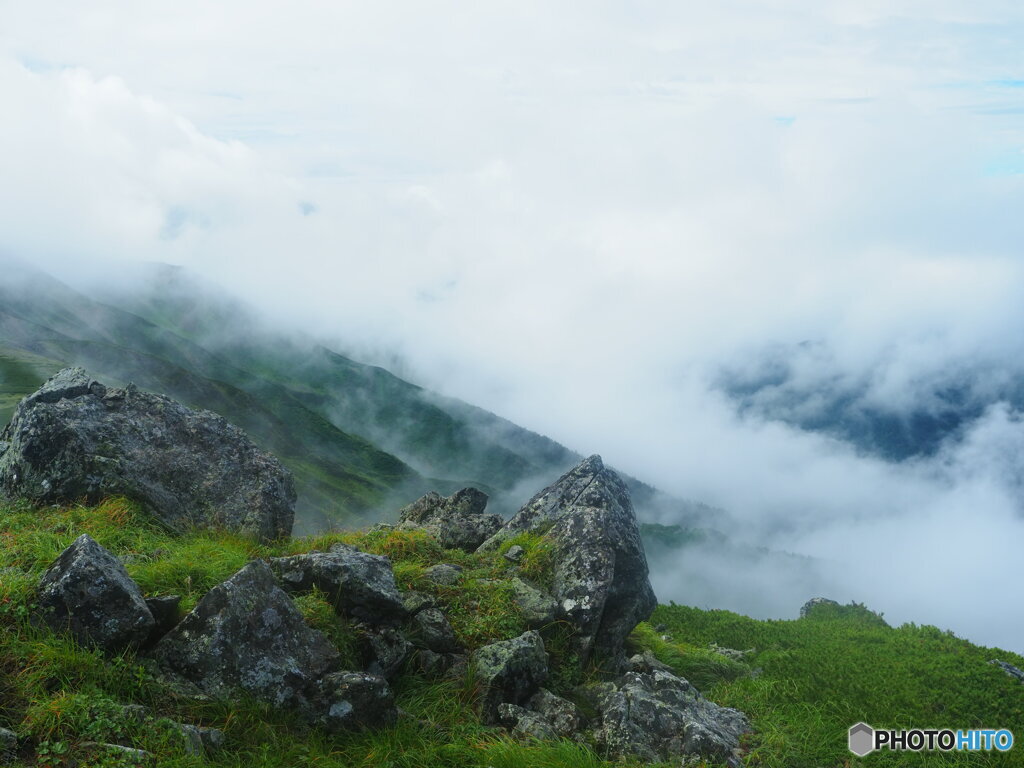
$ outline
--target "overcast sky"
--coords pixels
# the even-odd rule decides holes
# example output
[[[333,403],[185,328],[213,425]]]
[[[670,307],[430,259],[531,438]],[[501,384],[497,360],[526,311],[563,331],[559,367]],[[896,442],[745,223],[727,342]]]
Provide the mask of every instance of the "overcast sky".
[[[1018,2],[751,2],[570,3],[258,2],[0,2],[0,250],[44,265],[70,280],[114,278],[110,259],[179,263],[260,305],[274,321],[332,337],[365,358],[401,355],[404,373],[438,390],[469,400],[682,495],[726,507],[759,543],[836,561],[837,600],[863,600],[895,620],[937,624],[979,641],[1024,650],[1024,613],[1007,616],[1001,605],[1021,605],[1024,585],[1018,574],[1024,431],[1018,413],[997,401],[960,441],[931,458],[895,464],[857,453],[851,446],[767,420],[744,417],[711,385],[723,367],[740,367],[766,350],[810,340],[827,347],[833,375],[869,381],[868,396],[884,404],[907,404],[933,376],[964,367],[998,377],[1017,375],[1024,359],[1024,10]],[[793,616],[805,597],[797,585],[763,612]],[[684,572],[658,578],[663,599],[687,597]],[[728,569],[763,583],[738,562]]]

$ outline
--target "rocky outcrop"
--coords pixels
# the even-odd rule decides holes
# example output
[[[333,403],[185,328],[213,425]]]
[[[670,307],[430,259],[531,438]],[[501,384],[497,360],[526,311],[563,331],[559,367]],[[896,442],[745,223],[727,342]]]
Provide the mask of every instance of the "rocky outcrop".
[[[1024,671],[1004,661],[998,660],[991,660],[989,663],[997,666],[1005,672],[1009,676],[1024,684]]]
[[[129,576],[122,563],[87,534],[82,534],[58,558],[40,578],[37,602],[40,618],[55,631],[69,631],[81,644],[95,646],[110,654],[143,645],[149,638],[155,627],[154,618],[138,586]]]
[[[557,604],[557,617],[571,624],[576,630],[574,644],[581,664],[586,663],[594,653],[601,654],[606,666],[622,666],[624,640],[639,622],[648,618],[657,604],[648,576],[648,567],[628,490],[618,475],[603,466],[600,456],[591,456],[532,498],[504,527],[481,546],[484,551],[496,549],[505,540],[524,532],[542,534],[554,543],[556,564],[553,585],[553,596]]]
[[[143,392],[131,385],[123,389],[106,388],[80,368],[64,369],[19,404],[11,422],[0,435],[0,491],[10,496],[27,498],[39,503],[94,502],[107,495],[124,495],[137,501],[175,530],[204,525],[248,534],[267,540],[288,536],[291,532],[296,497],[291,474],[272,456],[256,447],[242,431],[214,413],[190,409],[167,397]]]
[[[398,528],[415,528],[424,530],[436,538],[445,549],[459,549],[469,552],[475,551],[478,546],[501,528],[503,520],[499,515],[484,513],[489,496],[474,488],[465,488],[448,497],[443,497],[435,492],[430,492],[400,511]]]
[[[504,703],[522,705],[536,692],[548,677],[547,658],[543,642],[538,632],[530,631],[513,639],[489,644],[478,649],[471,655],[477,679],[481,683],[482,691],[480,702],[482,720],[492,724],[500,722],[499,706]]]
[[[152,653],[166,674],[187,680],[209,696],[226,698],[241,692],[276,706],[295,710],[311,718],[319,717],[324,707],[320,681],[338,667],[339,654],[322,633],[309,627],[289,596],[276,585],[272,572],[263,561],[253,561],[225,582],[211,589],[178,625],[156,645]]]
[[[397,589],[391,564],[387,557],[366,553],[347,545],[339,543],[332,546],[328,552],[315,552],[270,560],[270,566],[282,587],[289,592],[308,592],[315,588],[326,594],[332,601],[338,612],[373,625],[398,623],[406,617],[406,611]]]
[[[594,685],[587,692],[599,714],[594,729],[595,739],[610,756],[618,758],[638,758],[646,762],[671,761],[685,755],[697,755],[738,766],[739,761],[736,753],[741,735],[750,729],[745,716],[737,710],[721,707],[707,700],[686,681],[666,672],[656,670],[648,674],[628,672],[616,682]]]

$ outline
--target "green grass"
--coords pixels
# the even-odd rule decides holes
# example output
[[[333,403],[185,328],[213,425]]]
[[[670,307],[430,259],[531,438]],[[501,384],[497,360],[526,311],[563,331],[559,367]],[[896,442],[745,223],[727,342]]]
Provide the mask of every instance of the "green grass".
[[[872,612],[858,605],[819,609],[811,617],[790,621],[759,621],[725,611],[708,611],[676,605],[659,607],[649,622],[666,624],[672,642],[664,643],[644,624],[634,638],[695,683],[714,701],[748,712],[757,730],[748,763],[769,768],[818,768],[822,766],[1024,766],[1024,748],[1018,746],[1007,753],[873,753],[858,761],[846,749],[846,729],[859,720],[883,728],[1011,728],[1018,739],[1024,738],[1024,687],[988,662],[995,657],[1022,667],[1024,657],[999,649],[983,648],[934,627],[909,624],[893,629]],[[756,676],[736,674],[736,667],[707,665],[707,648],[712,642],[727,648],[756,650],[737,666],[759,671]]]
[[[121,558],[147,595],[181,594],[184,610],[251,559],[298,553],[345,542],[391,558],[400,587],[429,593],[441,603],[461,641],[470,649],[521,633],[526,627],[508,588],[509,566],[501,553],[515,543],[525,548],[521,572],[538,584],[550,579],[552,556],[542,536],[519,536],[497,552],[477,555],[445,549],[425,533],[380,527],[360,532],[337,532],[265,546],[240,537],[205,530],[175,536],[119,498],[91,507],[34,507],[24,504],[0,505],[0,726],[13,728],[32,741],[26,764],[57,767],[127,765],[125,759],[86,747],[87,742],[118,741],[154,752],[161,766],[287,766],[428,768],[454,766],[606,768],[610,765],[587,742],[518,743],[499,730],[482,725],[474,712],[478,689],[470,671],[453,679],[429,680],[407,671],[393,683],[398,704],[407,714],[392,728],[331,736],[254,701],[198,701],[185,697],[154,676],[145,658],[129,653],[111,659],[31,622],[32,604],[39,575],[75,537],[86,531]],[[892,627],[862,606],[825,607],[798,621],[757,621],[733,613],[663,605],[630,636],[630,651],[648,650],[719,703],[748,712],[757,731],[748,738],[746,765],[767,768],[836,768],[850,766],[1024,766],[1021,747],[1006,755],[876,754],[857,761],[845,749],[845,729],[859,720],[886,727],[1007,727],[1024,732],[1024,687],[987,662],[996,657],[1024,667],[1022,657],[1001,650],[981,648],[933,627]],[[353,665],[358,655],[358,631],[337,616],[324,596],[314,592],[295,601],[309,624],[324,632]],[[554,661],[549,687],[564,694],[599,673],[595,668],[581,669],[571,655],[568,628],[556,623],[542,631]],[[167,719],[223,729],[228,743],[216,756],[189,756]],[[425,577],[426,568],[442,561],[464,568],[457,585],[438,585]],[[123,705],[143,704],[153,716],[145,722],[126,715]],[[734,661],[709,649],[710,644],[753,652]]]

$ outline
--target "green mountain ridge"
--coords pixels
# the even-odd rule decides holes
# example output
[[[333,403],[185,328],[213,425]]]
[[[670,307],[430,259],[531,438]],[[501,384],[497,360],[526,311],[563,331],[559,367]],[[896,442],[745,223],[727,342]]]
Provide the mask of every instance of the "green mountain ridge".
[[[0,290],[0,421],[6,424],[19,398],[33,391],[49,375],[67,365],[80,365],[110,384],[133,382],[145,389],[166,393],[190,406],[211,409],[247,431],[256,442],[277,455],[296,477],[298,496],[296,533],[305,533],[385,516],[430,489],[446,494],[470,484],[490,494],[492,511],[509,514],[540,484],[537,479],[559,474],[582,457],[556,442],[474,406],[429,391],[376,366],[359,363],[310,338],[262,329],[258,317],[244,305],[198,282],[179,269],[156,264],[140,282],[99,297],[89,296],[32,269],[9,267]],[[706,522],[715,510],[673,498],[634,478],[627,479],[638,510],[671,508],[675,519]]]

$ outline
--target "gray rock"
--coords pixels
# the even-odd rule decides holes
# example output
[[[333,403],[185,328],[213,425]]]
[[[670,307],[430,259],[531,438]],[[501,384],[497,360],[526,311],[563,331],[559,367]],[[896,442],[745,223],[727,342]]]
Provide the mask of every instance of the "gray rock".
[[[431,596],[423,593],[413,591],[409,591],[402,594],[402,598],[403,605],[407,613],[410,617],[414,616],[423,609],[437,607],[437,600]]]
[[[406,611],[396,585],[391,562],[387,557],[366,553],[345,544],[335,544],[327,551],[270,559],[270,566],[282,587],[288,592],[299,593],[318,589],[327,595],[339,613],[372,624],[396,624],[406,617]]]
[[[642,653],[634,655],[627,660],[627,671],[643,673],[650,673],[657,670],[674,674],[672,668],[657,659],[650,650],[646,650]]]
[[[542,534],[554,542],[556,566],[553,593],[558,606],[557,617],[570,623],[577,631],[573,641],[581,664],[587,663],[593,653],[601,654],[607,667],[622,665],[624,640],[639,622],[648,618],[657,604],[648,576],[648,567],[628,490],[618,475],[603,466],[600,456],[591,456],[534,497],[497,533],[481,546],[482,551],[494,550],[504,541],[523,532]]]
[[[154,627],[147,640],[147,645],[152,645],[173,629],[180,619],[179,608],[181,595],[168,595],[145,598],[145,602],[154,619]]]
[[[143,392],[131,385],[123,389],[109,389],[89,377],[81,367],[63,370],[19,404],[12,419],[0,437],[9,447],[0,457],[0,493],[41,503],[95,502],[107,495],[124,495],[137,501],[173,529],[206,526],[247,533],[266,540],[284,537],[291,533],[296,499],[292,476],[274,457],[257,448],[242,431],[211,412],[190,409],[167,397]]]
[[[523,741],[538,740],[557,740],[560,736],[541,714],[514,704],[504,703],[497,706],[497,719],[498,723],[509,729],[513,736]]]
[[[147,765],[155,763],[156,757],[153,753],[140,749],[113,743],[102,743],[90,741],[79,742],[79,748],[92,752],[100,752],[116,760],[116,765]]]
[[[322,633],[309,627],[289,596],[277,586],[270,568],[262,561],[253,561],[226,581],[210,590],[178,625],[156,645],[152,653],[164,672],[190,682],[212,698],[227,698],[241,692],[278,707],[292,709],[312,718],[320,709],[318,681],[337,667],[339,654]]]
[[[816,609],[823,606],[829,606],[840,607],[839,603],[833,600],[821,597],[816,597],[807,601],[800,609],[800,618],[804,618],[808,616]]]
[[[578,733],[586,725],[586,719],[575,704],[554,694],[546,689],[542,688],[531,697],[527,705],[528,709],[540,715],[552,730],[560,737],[569,738]]]
[[[370,674],[355,672],[338,672],[326,676],[322,682],[322,688],[328,705],[321,722],[330,730],[339,731],[371,727],[381,727],[391,725],[397,720],[398,714],[391,689],[383,678]]]
[[[499,721],[498,706],[503,703],[522,705],[535,693],[548,677],[547,658],[543,642],[538,632],[529,631],[518,637],[481,647],[472,654],[472,660],[477,678],[483,687],[480,703],[482,717],[485,723],[493,724]]]
[[[415,649],[399,630],[391,627],[373,627],[365,625],[357,625],[361,642],[361,653],[364,671],[376,675],[391,679],[401,671]]]
[[[17,734],[8,729],[0,727],[0,765],[6,765],[13,764],[17,758],[18,748],[18,739]]]
[[[443,676],[452,670],[458,668],[465,663],[465,655],[450,653],[439,653],[426,649],[418,649],[413,656],[413,667],[415,671],[426,677],[435,679]]]
[[[484,512],[488,496],[475,488],[465,488],[448,497],[443,497],[435,492],[430,492],[400,511],[398,527],[406,529],[414,528],[423,529],[438,540],[443,548],[458,549],[471,552],[502,526],[502,517]]]
[[[742,662],[749,656],[755,652],[754,648],[743,650],[733,649],[721,646],[712,642],[709,646],[709,650],[735,661]]]
[[[520,545],[513,545],[507,550],[503,556],[505,559],[514,564],[519,564],[522,560],[526,551]]]
[[[37,602],[42,620],[55,631],[69,631],[81,644],[97,646],[108,654],[143,645],[156,625],[138,585],[129,576],[120,561],[87,534],[82,534],[58,558],[40,578]]]
[[[520,578],[516,577],[509,582],[513,590],[513,598],[529,628],[539,629],[555,621],[557,605],[554,599],[549,595]]]
[[[594,730],[595,739],[612,756],[618,758],[634,757],[649,762],[671,761],[686,755],[695,755],[714,760],[731,761],[740,738],[750,727],[746,718],[740,711],[721,707],[707,700],[686,681],[666,672],[656,670],[649,674],[627,672],[615,683],[599,684],[590,688],[598,714],[598,722]]]
[[[992,660],[988,663],[998,666],[1008,675],[1018,680],[1019,682],[1024,683],[1024,671],[1004,661],[998,660]]]
[[[426,569],[425,574],[426,578],[438,584],[445,586],[453,586],[459,583],[462,578],[462,567],[454,564],[438,564]]]
[[[414,617],[412,622],[416,633],[416,637],[426,648],[439,653],[453,653],[461,650],[462,646],[444,613],[437,607],[421,609]]]

